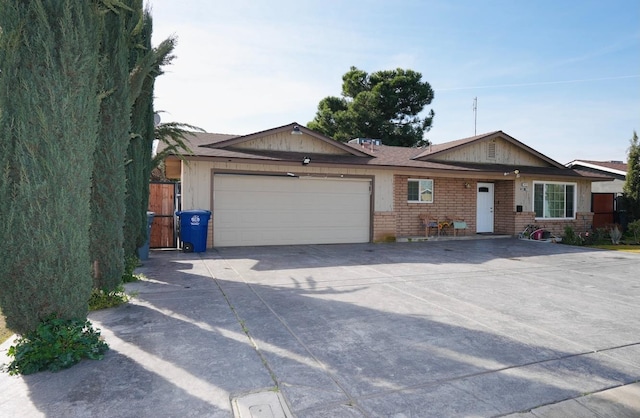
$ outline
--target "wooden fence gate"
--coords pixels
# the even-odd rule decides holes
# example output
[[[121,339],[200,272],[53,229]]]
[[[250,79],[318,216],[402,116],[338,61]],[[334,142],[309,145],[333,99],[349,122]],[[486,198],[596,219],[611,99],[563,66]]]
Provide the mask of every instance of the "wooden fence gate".
[[[607,227],[611,225],[615,222],[615,195],[612,193],[592,193],[592,210],[594,214],[593,221],[593,229]]]
[[[179,209],[180,201],[180,183],[172,182],[150,182],[149,210],[155,213],[151,230],[150,243],[150,248],[177,248],[176,220],[175,213]]]

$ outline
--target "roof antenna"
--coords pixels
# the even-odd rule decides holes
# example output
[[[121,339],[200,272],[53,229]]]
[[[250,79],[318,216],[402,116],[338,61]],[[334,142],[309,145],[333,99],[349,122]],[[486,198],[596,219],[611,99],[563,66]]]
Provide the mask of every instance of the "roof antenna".
[[[474,118],[474,136],[478,135],[477,134],[477,130],[476,132],[477,126],[477,97],[475,97],[474,100],[473,104]]]

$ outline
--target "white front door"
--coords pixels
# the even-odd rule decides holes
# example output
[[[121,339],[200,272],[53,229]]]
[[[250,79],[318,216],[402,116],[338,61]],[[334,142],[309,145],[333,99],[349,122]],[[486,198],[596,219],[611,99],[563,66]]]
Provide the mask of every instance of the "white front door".
[[[477,202],[476,225],[477,233],[494,233],[494,183],[477,183]]]

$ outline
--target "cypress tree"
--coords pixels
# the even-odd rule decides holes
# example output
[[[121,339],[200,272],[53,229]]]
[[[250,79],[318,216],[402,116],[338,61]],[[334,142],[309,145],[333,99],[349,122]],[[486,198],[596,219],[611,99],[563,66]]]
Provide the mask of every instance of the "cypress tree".
[[[131,139],[128,147],[126,171],[127,183],[125,228],[125,242],[124,247],[126,256],[135,255],[137,249],[147,240],[147,223],[146,212],[148,207],[149,193],[149,181],[152,168],[152,149],[154,138],[154,119],[153,94],[155,78],[161,74],[161,67],[169,63],[174,58],[171,54],[175,45],[175,38],[170,38],[164,41],[155,49],[151,47],[152,19],[148,9],[143,12],[142,25],[137,26],[141,29],[134,33],[130,62],[132,66],[131,77],[131,102],[132,106],[131,121]]]
[[[96,140],[98,111],[97,82],[99,21],[94,2],[63,0],[42,0],[20,1],[0,0],[0,138],[1,201],[0,210],[0,252],[3,256],[0,278],[0,302],[8,327],[22,334],[34,330],[41,321],[52,315],[64,319],[86,318],[88,300],[92,285],[89,240],[91,177]]]
[[[627,167],[627,173],[625,182],[623,189],[630,217],[634,220],[640,220],[640,144],[637,133],[635,130],[630,141],[630,146],[628,150]]]
[[[93,266],[93,287],[107,291],[114,291],[120,283],[124,272],[124,256],[123,252],[126,184],[125,165],[126,153],[129,141],[131,107],[129,103],[129,32],[132,28],[127,27],[132,20],[132,10],[123,4],[115,8],[104,11],[101,50],[101,62],[99,80],[104,97],[101,102],[99,121],[99,128],[93,167],[91,203],[90,253]]]

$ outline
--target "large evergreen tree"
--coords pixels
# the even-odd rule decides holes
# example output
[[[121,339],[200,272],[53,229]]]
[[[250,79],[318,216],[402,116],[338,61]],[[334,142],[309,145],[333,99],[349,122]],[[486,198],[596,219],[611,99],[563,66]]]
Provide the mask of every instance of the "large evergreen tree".
[[[175,38],[170,38],[164,41],[156,48],[151,47],[152,21],[150,12],[145,10],[143,16],[142,23],[134,34],[130,60],[131,70],[131,102],[132,106],[131,121],[131,139],[128,146],[126,172],[127,184],[124,251],[126,256],[135,255],[137,249],[147,240],[147,225],[146,212],[148,207],[149,193],[149,179],[152,168],[152,149],[154,138],[154,119],[153,94],[155,78],[162,73],[161,67],[169,63],[174,58],[171,54],[175,46]]]
[[[634,130],[633,136],[630,142],[630,146],[628,151],[626,180],[623,189],[629,213],[633,219],[640,220],[640,145],[637,134]]]
[[[52,315],[65,319],[86,318],[88,300],[92,285],[89,240],[91,177],[98,126],[97,71],[98,67],[99,21],[94,2],[66,0],[38,0],[22,1],[0,0],[0,173],[0,202],[0,254],[4,255],[0,268],[0,302],[8,327],[21,334],[34,330],[43,319]]]
[[[406,146],[427,145],[428,141],[424,139],[424,134],[430,130],[434,116],[433,109],[424,117],[419,116],[425,106],[432,102],[434,94],[428,82],[423,82],[421,74],[412,70],[399,69],[386,71],[380,71],[370,74],[351,66],[350,71],[343,75],[342,97],[329,96],[320,101],[315,118],[309,123],[307,127],[344,142],[355,137],[382,139],[385,145]]]
[[[101,48],[100,85],[103,97],[101,102],[98,135],[92,176],[90,253],[93,267],[93,288],[109,291],[115,290],[120,283],[124,272],[124,255],[123,251],[124,233],[126,176],[125,171],[126,152],[129,142],[131,107],[129,101],[130,92],[129,77],[130,34],[139,20],[131,6],[136,6],[135,1],[128,0],[104,11]]]

